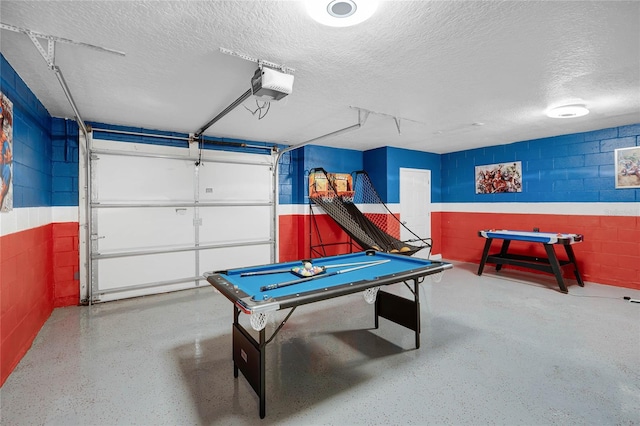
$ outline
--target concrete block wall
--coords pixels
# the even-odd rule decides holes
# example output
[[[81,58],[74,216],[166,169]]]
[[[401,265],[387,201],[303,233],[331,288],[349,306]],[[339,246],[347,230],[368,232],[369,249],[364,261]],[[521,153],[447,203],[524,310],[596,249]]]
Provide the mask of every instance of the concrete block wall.
[[[399,217],[399,184],[400,168],[428,169],[432,171],[432,202],[438,204],[441,198],[440,155],[431,153],[387,147],[380,148],[363,152],[359,151],[315,146],[306,146],[292,154],[296,159],[298,166],[290,169],[295,175],[280,178],[280,193],[292,192],[288,186],[295,182],[302,187],[300,191],[295,192],[293,197],[280,197],[279,225],[280,229],[280,261],[293,260],[311,257],[310,245],[318,243],[317,232],[321,235],[323,243],[348,242],[348,236],[329,218],[317,209],[314,224],[310,217],[307,183],[309,171],[314,168],[324,168],[327,172],[340,173],[349,173],[361,170],[367,171],[374,187],[388,207]],[[432,231],[434,238],[433,254],[440,254],[440,212],[437,208],[432,214]],[[350,248],[347,244],[342,246],[328,248],[327,255],[343,253]],[[399,234],[397,220],[389,220],[390,228],[386,231],[392,235]]]
[[[78,222],[79,182],[79,149],[78,145],[79,131],[77,123],[72,120],[52,118],[51,139],[52,153],[50,158],[52,173],[52,209],[53,221],[52,225],[53,245],[52,255],[53,269],[54,307],[77,305],[80,299],[79,266],[79,226]]]
[[[614,149],[640,146],[640,124],[625,126],[451,153],[442,156],[442,216],[443,254],[444,258],[478,263],[481,255],[484,239],[477,237],[477,231],[483,229],[507,229],[530,230],[538,227],[541,231],[579,233],[584,235],[584,242],[573,246],[584,280],[605,284],[640,289],[640,189],[615,189]],[[523,191],[519,193],[475,194],[475,166],[522,161]],[[542,253],[540,248],[520,243],[521,250]],[[571,271],[566,271],[567,278],[573,278]]]
[[[286,261],[311,257],[310,246],[318,243],[315,230],[311,224],[308,195],[308,179],[309,171],[314,168],[323,168],[329,172],[346,173],[363,169],[363,157],[360,151],[333,148],[308,145],[283,156],[280,163],[279,186],[278,190],[280,194],[279,201],[278,221],[279,235],[279,261]],[[316,223],[323,239],[331,243],[348,241],[348,236],[326,215],[320,214]],[[338,247],[333,247],[327,254],[337,254]]]
[[[13,211],[0,213],[0,285],[1,297],[0,320],[0,384],[4,382],[27,350],[54,308],[53,230],[52,217],[51,122],[50,115],[6,60],[0,54],[0,89],[13,103]]]

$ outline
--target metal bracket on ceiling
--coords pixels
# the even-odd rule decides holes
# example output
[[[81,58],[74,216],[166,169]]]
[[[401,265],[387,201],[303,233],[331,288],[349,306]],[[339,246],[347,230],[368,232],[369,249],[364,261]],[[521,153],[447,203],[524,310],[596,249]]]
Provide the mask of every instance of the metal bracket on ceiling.
[[[0,23],[0,29],[27,34],[31,39],[33,41],[38,38],[47,40],[49,45],[47,53],[44,53],[44,49],[38,41],[37,46],[36,46],[47,62],[49,62],[48,57],[53,59],[53,43],[58,42],[86,47],[91,49],[123,56],[127,55],[125,53],[117,50],[87,43],[56,36],[48,35],[27,29],[3,23]]]
[[[228,55],[237,57],[251,62],[257,63],[260,69],[264,66],[275,69],[278,69],[286,73],[291,74],[295,73],[295,69],[282,65],[272,62],[260,59],[254,58],[248,55],[230,50],[222,47],[219,47],[220,52]]]
[[[358,122],[360,126],[363,126],[366,122],[369,116],[370,112],[365,110],[362,110],[358,109]]]
[[[46,52],[40,42],[34,34],[30,32],[27,32],[28,37],[29,37],[36,48],[45,60],[52,71],[55,66],[55,41],[48,39],[48,48]]]
[[[419,121],[410,119],[389,114],[374,111],[359,107],[354,106],[350,106],[350,108],[358,110],[359,113],[364,112],[371,114],[388,117],[394,120],[397,130],[398,134],[401,135],[401,120],[408,121],[421,124],[426,124]]]
[[[87,135],[90,130],[81,117],[76,105],[74,101],[69,88],[60,69],[55,63],[55,43],[59,42],[77,45],[109,53],[118,54],[124,57],[125,53],[111,49],[59,37],[44,34],[11,25],[0,23],[0,29],[26,34],[30,39],[47,64],[50,70],[54,71],[58,80],[61,85],[65,95],[73,110],[79,126],[83,133]],[[39,39],[43,39],[47,40],[47,50],[44,49]]]
[[[399,135],[401,134],[400,125],[400,118],[396,117],[394,117],[394,119],[397,129]]]

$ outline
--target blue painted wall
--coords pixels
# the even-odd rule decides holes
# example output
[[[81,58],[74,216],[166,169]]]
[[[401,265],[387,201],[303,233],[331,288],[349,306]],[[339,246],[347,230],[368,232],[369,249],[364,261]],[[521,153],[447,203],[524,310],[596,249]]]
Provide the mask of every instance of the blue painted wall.
[[[387,161],[388,151],[387,147],[383,147],[372,150],[366,151],[363,154],[364,170],[367,172],[372,183],[378,194],[383,201],[387,200],[388,188],[388,179],[387,177],[389,173]]]
[[[618,148],[640,146],[640,124],[514,143],[510,144],[457,152],[442,155],[442,202],[640,202],[640,189],[615,189],[615,180],[614,151]],[[523,192],[519,193],[475,194],[475,166],[507,162],[522,161]]]
[[[363,157],[361,151],[308,145],[284,155],[280,161],[279,186],[280,193],[279,200],[280,204],[308,204],[308,190],[307,186],[309,171],[315,168],[324,168],[327,172],[338,173],[350,173],[363,168]]]
[[[399,179],[399,168],[405,168],[424,169],[431,170],[431,203],[437,203],[441,202],[441,155],[417,151],[394,148],[386,148],[387,154],[387,196],[382,198],[384,202],[391,203],[399,203],[399,190],[400,186]]]
[[[306,186],[309,171],[314,168],[324,168],[327,172],[340,173],[349,173],[362,170],[367,171],[376,190],[384,202],[399,203],[399,172],[400,168],[428,169],[432,171],[432,202],[440,202],[441,186],[441,174],[440,155],[417,151],[386,147],[370,150],[364,152],[360,151],[308,145],[291,153],[291,159],[281,159],[280,186],[280,204],[307,204],[308,190]]]
[[[79,128],[76,122],[72,120],[53,118],[51,123],[52,127],[52,155],[51,159],[52,167],[52,206],[78,206],[79,198],[78,185],[79,163],[79,149],[78,144],[79,132]]]
[[[13,208],[52,206],[52,171],[51,158],[52,154],[51,133],[51,117],[48,112],[2,55],[0,53],[0,89],[13,103]]]
[[[431,170],[431,201],[438,204],[441,200],[441,156],[436,154],[390,147],[383,147],[364,152],[364,168],[368,173],[375,188],[384,202],[389,203],[399,203],[399,192],[400,184],[399,180],[400,168],[407,168]]]

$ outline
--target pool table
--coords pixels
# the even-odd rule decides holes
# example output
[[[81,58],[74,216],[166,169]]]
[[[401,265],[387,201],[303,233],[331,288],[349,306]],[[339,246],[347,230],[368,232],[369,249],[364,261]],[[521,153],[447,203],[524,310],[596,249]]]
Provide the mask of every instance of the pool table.
[[[364,252],[299,261],[204,273],[208,282],[233,303],[232,344],[233,348],[234,378],[241,371],[259,397],[260,403],[259,412],[261,419],[266,415],[265,380],[265,357],[267,344],[272,341],[298,306],[363,291],[365,301],[374,305],[374,322],[377,329],[379,316],[414,331],[416,349],[420,344],[420,323],[419,284],[428,276],[432,275],[435,281],[439,281],[444,271],[453,267],[450,263],[368,250]],[[282,309],[290,309],[284,319],[267,339],[265,328],[268,313]],[[403,282],[412,292],[413,300],[380,290],[380,287]],[[238,321],[241,313],[250,315],[250,325],[258,334],[257,338]]]
[[[478,235],[486,240],[477,275],[482,275],[484,267],[487,262],[496,264],[496,270],[500,271],[502,265],[513,265],[548,272],[554,275],[562,293],[568,293],[562,274],[562,267],[569,265],[573,267],[573,271],[579,285],[585,286],[578,270],[578,266],[572,245],[583,241],[582,234],[540,232],[536,230],[530,231],[496,230],[479,230]],[[542,244],[548,258],[508,253],[511,241],[518,241]],[[494,239],[502,241],[500,253],[489,255],[489,250]],[[559,260],[553,246],[560,245],[564,247],[568,260]]]

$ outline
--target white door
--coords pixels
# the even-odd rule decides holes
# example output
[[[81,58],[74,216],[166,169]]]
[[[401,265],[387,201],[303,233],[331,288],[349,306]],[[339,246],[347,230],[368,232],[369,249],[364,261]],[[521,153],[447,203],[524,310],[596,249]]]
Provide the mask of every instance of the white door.
[[[400,168],[400,218],[407,228],[401,226],[401,241],[410,240],[416,238],[414,234],[422,238],[429,238],[431,235],[431,170]],[[418,252],[413,256],[425,258],[429,255],[429,251],[425,249]],[[416,241],[415,245],[421,245],[422,243]]]

